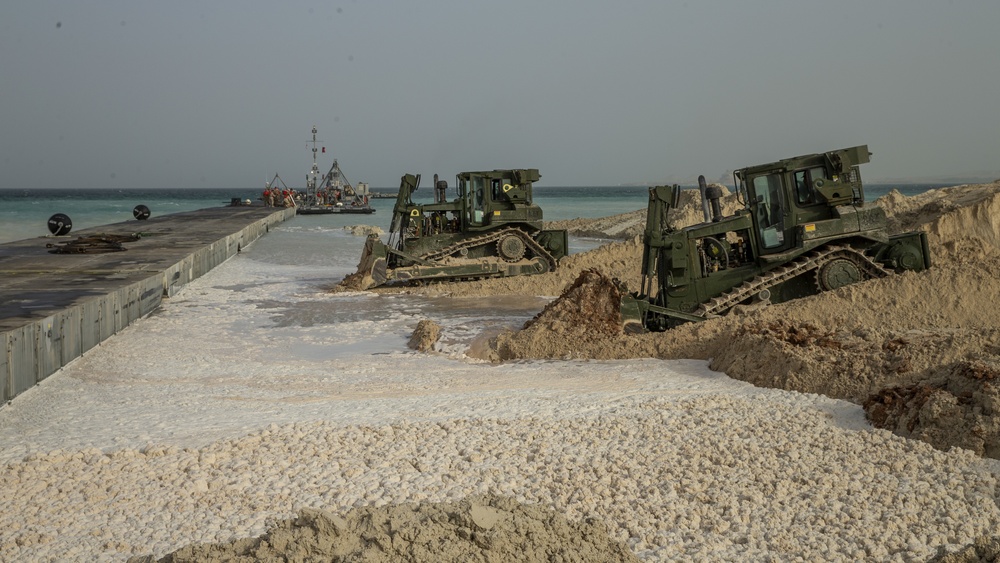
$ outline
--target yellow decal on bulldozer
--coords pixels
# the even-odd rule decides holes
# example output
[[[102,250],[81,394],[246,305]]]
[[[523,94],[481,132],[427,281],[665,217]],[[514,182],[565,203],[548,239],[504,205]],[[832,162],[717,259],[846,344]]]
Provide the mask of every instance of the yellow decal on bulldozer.
[[[804,227],[804,231],[807,232],[813,232],[817,229],[815,224],[805,224]]]
[[[494,216],[500,216],[501,212],[498,210],[496,210],[493,212]]]

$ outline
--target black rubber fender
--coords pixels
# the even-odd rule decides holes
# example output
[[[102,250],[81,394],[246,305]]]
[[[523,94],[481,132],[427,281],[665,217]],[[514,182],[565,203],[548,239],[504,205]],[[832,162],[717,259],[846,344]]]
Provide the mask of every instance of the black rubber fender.
[[[57,236],[61,236],[69,234],[72,229],[72,221],[70,217],[62,213],[58,213],[51,216],[48,220],[48,229],[51,234]]]

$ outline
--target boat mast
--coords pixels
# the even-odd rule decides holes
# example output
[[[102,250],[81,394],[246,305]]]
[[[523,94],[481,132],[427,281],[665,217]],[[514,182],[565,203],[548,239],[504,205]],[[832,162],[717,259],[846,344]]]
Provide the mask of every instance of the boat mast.
[[[319,170],[317,162],[317,155],[318,151],[317,146],[317,127],[314,125],[312,129],[312,146],[313,160],[312,167],[307,177],[307,181],[306,185],[307,189],[307,199],[311,202],[315,202],[317,194],[317,179],[319,175]]]

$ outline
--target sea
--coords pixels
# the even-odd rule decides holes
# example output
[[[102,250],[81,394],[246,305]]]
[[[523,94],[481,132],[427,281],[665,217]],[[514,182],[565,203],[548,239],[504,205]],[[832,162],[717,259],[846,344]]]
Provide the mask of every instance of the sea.
[[[48,219],[57,213],[70,217],[73,230],[135,220],[134,211],[139,204],[148,207],[152,215],[163,215],[229,204],[235,198],[260,203],[260,190],[251,188],[185,189],[0,189],[0,243],[48,235]],[[644,186],[586,187],[554,187],[534,186],[535,201],[543,208],[545,220],[603,217],[646,208],[648,189]],[[344,223],[377,225],[387,228],[394,202],[394,198],[372,198],[371,204],[377,212],[369,216],[358,215],[342,216],[297,217],[288,227],[307,225],[342,227]],[[938,184],[869,184],[865,186],[865,199],[871,201],[895,189],[906,195],[913,195],[946,185]],[[415,202],[432,201],[431,189],[418,189],[413,198]],[[376,193],[388,194],[396,192],[393,188],[375,188]]]

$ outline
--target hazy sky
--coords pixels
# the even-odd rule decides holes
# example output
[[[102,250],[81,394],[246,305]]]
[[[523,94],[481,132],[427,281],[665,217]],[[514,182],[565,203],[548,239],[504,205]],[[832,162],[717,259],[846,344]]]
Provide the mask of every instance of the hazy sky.
[[[772,0],[606,1],[576,0],[280,1],[8,1],[0,4],[0,188],[93,187],[257,187],[277,172],[290,185],[303,187],[312,159],[308,142],[314,124],[328,152],[319,161],[324,173],[335,155],[350,181],[393,188],[405,172],[452,177],[461,170],[539,167],[543,186],[675,182],[703,174],[713,181],[730,169],[865,143],[875,155],[861,170],[867,180],[975,174],[1000,177],[1000,0]]]

